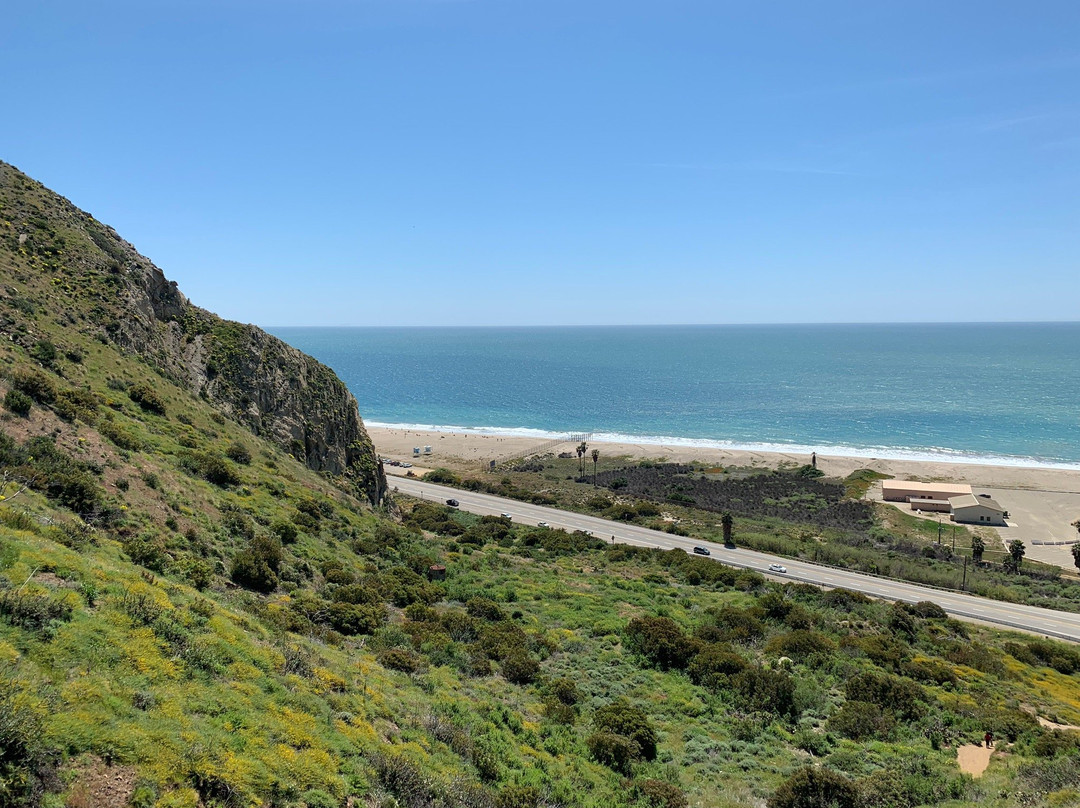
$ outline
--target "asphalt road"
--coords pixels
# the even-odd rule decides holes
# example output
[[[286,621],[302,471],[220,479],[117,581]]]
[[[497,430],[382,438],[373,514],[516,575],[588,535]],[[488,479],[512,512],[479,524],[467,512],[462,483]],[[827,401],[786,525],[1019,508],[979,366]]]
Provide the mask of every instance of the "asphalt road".
[[[401,493],[442,503],[451,498],[458,500],[460,509],[482,515],[510,514],[513,522],[530,525],[545,521],[553,528],[589,531],[596,537],[625,544],[692,551],[695,546],[708,547],[712,559],[734,567],[756,570],[771,577],[857,591],[873,597],[910,603],[933,601],[953,617],[970,619],[1080,643],[1080,614],[1009,603],[897,581],[738,548],[726,549],[723,545],[674,535],[642,527],[485,494],[465,491],[409,478],[391,477],[387,482]],[[782,575],[767,570],[772,562],[783,565],[788,571]]]

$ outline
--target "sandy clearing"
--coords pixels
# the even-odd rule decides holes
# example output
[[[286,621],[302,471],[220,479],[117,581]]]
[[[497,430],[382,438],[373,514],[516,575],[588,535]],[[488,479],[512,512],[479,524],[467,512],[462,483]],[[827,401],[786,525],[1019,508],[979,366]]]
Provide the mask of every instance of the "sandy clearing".
[[[957,747],[957,761],[960,769],[974,778],[980,777],[987,768],[994,749],[978,745],[969,744]]]

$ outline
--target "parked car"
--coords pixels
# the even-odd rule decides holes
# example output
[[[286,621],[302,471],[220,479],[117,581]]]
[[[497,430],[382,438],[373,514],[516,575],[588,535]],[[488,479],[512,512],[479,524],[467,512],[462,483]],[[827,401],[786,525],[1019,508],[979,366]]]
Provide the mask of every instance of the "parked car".
[[[459,506],[459,501],[452,498],[445,501],[448,506],[455,507]]]
[[[783,573],[787,573],[786,567],[777,563],[773,563],[769,565],[768,569],[773,572]]]
[[[700,546],[695,546],[693,549],[693,553],[706,556],[710,556],[712,554],[708,548]]]

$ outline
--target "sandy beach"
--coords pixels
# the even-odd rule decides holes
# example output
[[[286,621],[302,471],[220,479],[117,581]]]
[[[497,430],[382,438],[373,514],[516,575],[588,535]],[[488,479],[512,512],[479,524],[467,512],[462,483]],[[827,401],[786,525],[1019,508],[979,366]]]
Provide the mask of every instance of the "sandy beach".
[[[990,493],[1010,514],[1011,527],[998,529],[1004,541],[1020,538],[1027,544],[1028,557],[1072,569],[1073,563],[1069,546],[1034,544],[1047,541],[1074,541],[1080,537],[1071,522],[1080,518],[1080,470],[1024,466],[988,465],[931,460],[869,458],[817,454],[817,466],[828,476],[844,477],[856,469],[867,468],[901,479],[970,483],[977,492]],[[367,428],[381,456],[415,463],[418,472],[442,465],[479,468],[488,461],[520,456],[551,443],[547,438],[372,427]],[[699,462],[730,466],[756,466],[773,469],[782,465],[802,465],[811,461],[808,454],[741,450],[675,445],[590,441],[589,446],[600,450],[602,458],[663,459],[672,462]],[[431,455],[413,456],[413,448],[433,447]],[[547,449],[554,452],[574,450],[571,442]]]

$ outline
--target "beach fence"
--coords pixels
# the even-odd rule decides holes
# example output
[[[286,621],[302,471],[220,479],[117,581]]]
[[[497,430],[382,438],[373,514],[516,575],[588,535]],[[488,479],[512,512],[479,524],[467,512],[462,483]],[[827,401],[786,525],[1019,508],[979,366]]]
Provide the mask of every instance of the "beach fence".
[[[498,458],[484,461],[481,467],[483,471],[492,472],[530,457],[549,453],[563,444],[568,443],[579,444],[583,442],[587,443],[592,437],[592,432],[572,433],[554,438],[527,450]]]

